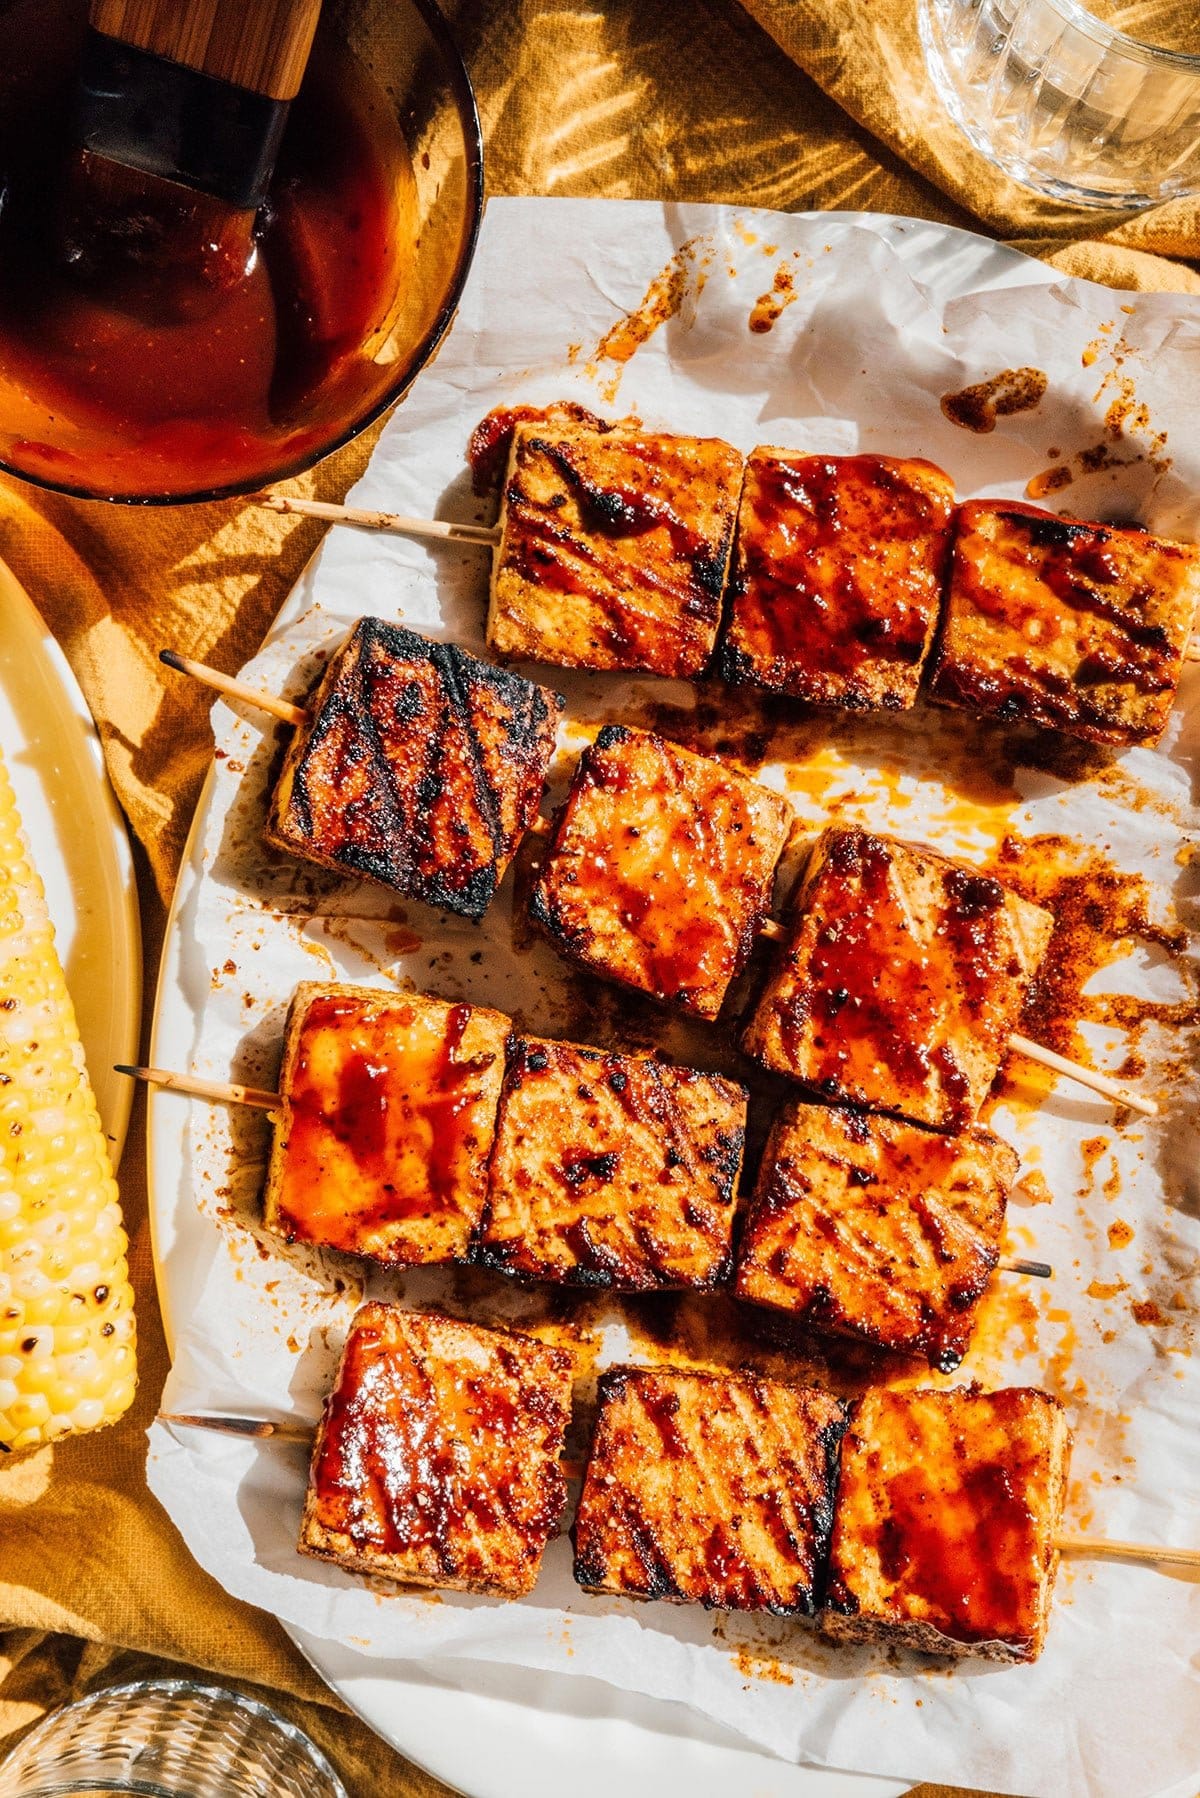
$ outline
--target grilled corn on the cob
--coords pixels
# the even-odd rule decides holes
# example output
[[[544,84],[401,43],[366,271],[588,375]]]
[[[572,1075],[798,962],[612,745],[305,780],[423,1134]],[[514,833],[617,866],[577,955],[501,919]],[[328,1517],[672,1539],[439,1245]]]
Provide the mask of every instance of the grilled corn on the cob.
[[[136,1378],[132,1297],[118,1197],[39,878],[31,866],[6,768],[0,757],[0,1450],[30,1449],[61,1435],[94,1429],[119,1418],[131,1403]]]

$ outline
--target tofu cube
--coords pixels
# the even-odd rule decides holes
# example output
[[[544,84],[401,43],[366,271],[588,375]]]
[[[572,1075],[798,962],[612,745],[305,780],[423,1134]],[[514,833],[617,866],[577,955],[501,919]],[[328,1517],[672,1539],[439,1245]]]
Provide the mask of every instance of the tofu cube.
[[[1157,538],[1144,532],[1061,517],[1027,505],[983,501],[961,506],[942,633],[933,666],[930,694],[935,701],[1003,719],[1019,720],[1098,742],[1122,745],[1156,741],[1167,723],[1200,595],[1200,548]]]
[[[997,1073],[1053,928],[1052,914],[1012,893],[992,877],[924,849],[853,828],[828,829],[818,842],[793,909],[791,935],[776,961],[743,1039],[747,1051],[775,1071],[791,1076],[827,1099],[888,1111],[944,1130],[958,1130],[972,1122]]]
[[[901,709],[913,706],[939,614],[954,508],[953,481],[927,461],[873,456],[820,457],[760,446],[748,459],[739,513],[728,622],[722,648],[724,677],[788,693],[817,706]]]
[[[387,1304],[368,1303],[356,1314],[315,1441],[299,1551],[352,1570],[410,1584],[518,1598],[528,1593],[536,1581],[545,1547],[562,1513],[567,1491],[559,1460],[570,1415],[573,1363],[570,1354],[527,1337],[431,1313],[408,1312]]]
[[[784,799],[718,761],[693,754],[652,734],[606,725],[581,758],[530,899],[531,916],[564,955],[610,978],[705,1018],[717,1016],[730,983],[745,964],[771,900],[775,868],[789,832],[793,812]]]
[[[923,1357],[942,1372],[956,1368],[966,1351],[980,1300],[998,1260],[1008,1193],[1020,1165],[1016,1153],[996,1136],[978,1126],[951,1137],[883,1116],[792,1101],[773,1123],[740,1242],[735,1292],[748,1302],[792,1313],[817,1332],[859,1338],[877,1346]]]
[[[990,1393],[967,1387],[947,1390],[871,1390],[855,1405],[843,1448],[823,1630],[836,1640],[889,1642],[933,1654],[1013,1662],[1036,1660],[1044,1643],[1059,1555],[1054,1546],[1063,1513],[1071,1439],[1059,1401],[1035,1388],[1011,1388]]]
[[[510,671],[494,668],[450,644],[433,643],[393,625],[369,617],[360,622],[330,664],[310,706],[310,722],[296,730],[275,792],[265,833],[268,844],[323,866],[376,881],[406,897],[477,920],[485,913],[540,803],[563,702],[558,696]]]
[[[629,1292],[682,1288],[709,1290],[726,1282],[731,1270],[731,1236],[746,1121],[747,1093],[732,1081],[640,1056],[624,1056],[561,1042],[519,1038],[510,1046],[490,1167],[488,1211],[474,1258],[488,1266],[532,1279]]]
[[[348,985],[305,983],[298,987],[290,1007],[280,1085],[282,1103],[269,1166],[264,1208],[267,1226],[290,1241],[310,1242],[393,1265],[439,1263],[464,1257],[485,1205],[487,1170],[511,1020],[492,1009]]]
[[[820,1600],[846,1407],[828,1393],[752,1378],[736,1378],[682,1370],[622,1367],[601,1379],[599,1418],[574,1527],[575,1579],[590,1592],[782,1615],[812,1614]]]
[[[664,676],[689,677],[702,671],[715,647],[742,472],[742,455],[720,440],[616,430],[601,432],[542,423],[517,427],[504,492],[501,541],[494,563],[487,631],[488,647],[499,655],[602,670],[644,670]]]

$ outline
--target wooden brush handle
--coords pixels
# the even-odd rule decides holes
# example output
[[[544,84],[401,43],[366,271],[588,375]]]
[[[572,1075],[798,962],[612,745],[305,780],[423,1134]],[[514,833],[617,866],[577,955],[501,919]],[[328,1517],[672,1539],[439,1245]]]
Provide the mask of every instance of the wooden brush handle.
[[[89,19],[94,29],[106,36],[274,100],[289,101],[296,95],[306,66],[322,0],[90,0]]]

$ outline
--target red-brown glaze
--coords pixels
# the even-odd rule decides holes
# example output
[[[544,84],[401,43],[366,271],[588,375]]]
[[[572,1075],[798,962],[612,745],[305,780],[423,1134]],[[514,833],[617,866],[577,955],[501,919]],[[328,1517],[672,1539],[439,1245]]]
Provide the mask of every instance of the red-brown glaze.
[[[922,1355],[934,1366],[947,1371],[959,1363],[969,1342],[976,1310],[996,1263],[1007,1194],[1019,1164],[1011,1148],[982,1129],[946,1136],[906,1123],[845,1108],[812,1106],[792,1101],[776,1119],[764,1153],[757,1188],[741,1234],[736,1291],[745,1300],[792,1313],[817,1332],[852,1335],[886,1348]]]
[[[824,836],[791,943],[766,989],[745,1038],[751,1052],[821,1093],[956,1129],[970,1122],[994,1076],[1023,1002],[1028,976],[1014,931],[1016,901],[998,881],[915,848],[854,829],[834,829]]]
[[[686,1287],[710,1289],[728,1278],[736,1185],[744,1136],[746,1093],[732,1082],[639,1056],[620,1056],[566,1043],[522,1038],[510,1048],[490,1165],[488,1211],[474,1259],[527,1278],[624,1291]]]
[[[835,1459],[844,1424],[844,1407],[828,1393],[755,1379],[734,1379],[664,1367],[657,1369],[616,1368],[601,1378],[599,1419],[574,1529],[576,1580],[589,1589],[728,1609],[810,1614],[818,1600],[824,1550],[832,1520]]]
[[[716,1016],[730,982],[744,964],[769,903],[775,866],[787,835],[791,809],[778,796],[714,760],[694,756],[655,736],[607,726],[581,760],[531,903],[532,915],[564,952],[611,977],[703,1016]]]
[[[727,676],[790,692],[813,703],[863,707],[911,705],[936,622],[948,549],[954,494],[951,479],[930,463],[866,456],[821,459],[759,449],[749,458],[739,515],[730,619],[722,653]]]
[[[960,508],[945,621],[929,692],[940,701],[1116,744],[1153,740],[1164,726],[1182,668],[1182,659],[1200,593],[1200,549],[1152,537],[1146,532],[1085,522],[1017,503],[973,502]]]
[[[494,571],[488,629],[489,646],[505,656],[522,656],[565,665],[648,671],[682,677],[699,673],[713,653],[742,468],[740,454],[719,440],[644,433],[527,426],[518,430],[505,495],[503,536]]]
[[[404,1313],[383,1305],[369,1305],[356,1317],[327,1406],[314,1455],[303,1545],[311,1551],[400,1578],[517,1595],[529,1588],[566,1496],[558,1460],[569,1413],[571,1357],[540,1343],[437,1316]]]
[[[269,1221],[284,1235],[376,1258],[401,1261],[443,1260],[461,1252],[484,1203],[486,1160],[492,1137],[507,1023],[498,1013],[421,998],[410,1000],[343,988],[304,1001],[284,1067],[286,1118],[274,1156],[268,1202]]]
[[[1054,1565],[1053,1535],[1060,1519],[1067,1443],[1059,1406],[1043,1392],[1017,1388],[986,1394],[973,1391],[875,1391],[857,1405],[843,1448],[842,1474],[832,1548],[828,1601],[833,1612],[898,1630],[918,1624],[957,1644],[1004,1644],[1016,1658],[1032,1658],[1041,1643]]]

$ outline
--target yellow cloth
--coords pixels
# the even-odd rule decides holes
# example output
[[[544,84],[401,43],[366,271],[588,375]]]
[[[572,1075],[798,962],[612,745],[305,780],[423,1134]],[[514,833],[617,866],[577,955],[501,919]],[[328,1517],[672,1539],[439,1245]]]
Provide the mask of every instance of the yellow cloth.
[[[941,115],[925,81],[910,0],[748,0],[744,10],[731,0],[482,0],[453,10],[476,84],[488,143],[490,191],[739,201],[791,209],[857,208],[922,215],[998,234],[1070,271],[1118,286],[1200,292],[1200,205],[1182,200],[1128,221],[1070,211],[1030,195],[997,175]],[[267,1689],[320,1739],[358,1798],[440,1790],[338,1710],[273,1620],[229,1599],[196,1568],[144,1486],[144,1434],[167,1368],[151,1272],[140,1106],[120,1174],[139,1300],[141,1390],[135,1411],[118,1429],[62,1445],[0,1472],[0,1741],[88,1683],[144,1671],[156,1655]],[[210,749],[205,695],[159,668],[162,644],[232,668],[250,655],[319,538],[321,528],[232,503],[153,512],[83,504],[0,484],[0,552],[40,606],[77,672],[99,723],[109,769],[139,851],[148,997],[152,992],[166,902]],[[297,482],[297,490],[338,499],[365,465],[369,438]]]

